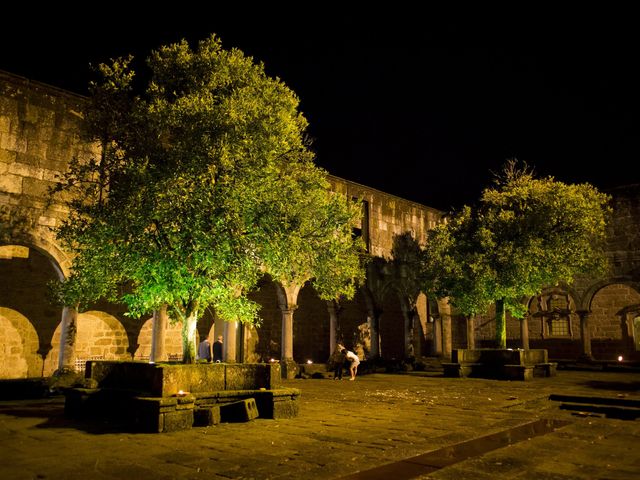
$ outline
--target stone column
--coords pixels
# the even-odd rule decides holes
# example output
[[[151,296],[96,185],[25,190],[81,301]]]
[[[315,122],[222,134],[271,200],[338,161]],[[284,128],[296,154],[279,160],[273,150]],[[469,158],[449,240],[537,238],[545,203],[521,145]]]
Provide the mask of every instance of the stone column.
[[[591,312],[584,310],[583,311],[579,311],[575,312],[579,315],[580,321],[580,327],[582,346],[582,352],[581,357],[585,359],[592,360],[591,337],[589,325],[588,318]]]
[[[378,311],[371,312],[367,317],[367,321],[369,329],[371,341],[370,349],[369,354],[369,358],[374,359],[380,357],[380,340],[378,328],[381,312]]]
[[[442,356],[442,321],[439,315],[435,317],[429,317],[433,319],[432,326],[432,330],[433,336],[432,340],[433,344],[433,356]]]
[[[278,295],[278,303],[282,313],[282,329],[281,358],[280,362],[281,372],[284,378],[294,378],[298,373],[298,367],[293,358],[293,318],[294,312],[297,307],[297,297],[302,285],[293,284],[287,285],[283,285],[276,283],[276,291]]]
[[[444,359],[450,360],[452,356],[452,338],[451,317],[450,313],[441,314],[442,328],[442,355]]]
[[[405,304],[406,300],[402,302],[403,306],[402,310],[404,323],[403,327],[404,333],[403,337],[404,337],[403,353],[405,359],[414,357],[413,344],[413,338],[415,318],[417,314],[415,310],[415,306],[412,306],[408,303]]]
[[[447,298],[438,301],[438,309],[440,316],[442,331],[441,330],[442,338],[442,357],[447,360],[451,359],[452,351],[452,340],[451,317],[451,308]]]
[[[475,349],[475,315],[467,315],[466,318],[467,343],[467,349],[471,349],[471,350]]]
[[[77,308],[73,307],[64,307],[62,313],[61,325],[60,346],[58,364],[58,371],[61,372],[67,370],[75,371],[75,364],[76,356],[75,352],[78,314]]]
[[[238,322],[224,322],[223,355],[223,361],[227,363],[237,363],[237,340]]]
[[[282,309],[282,343],[281,360],[293,360],[293,318],[294,308],[287,309]]]
[[[160,309],[153,312],[152,325],[152,330],[151,347],[149,361],[150,363],[154,363],[167,360],[166,352],[165,348],[166,330],[168,322],[167,306],[163,305]]]
[[[520,321],[520,330],[522,349],[529,350],[529,334],[528,319],[528,315],[525,315]]]
[[[327,305],[329,316],[330,323],[329,330],[329,341],[330,345],[329,351],[331,357],[334,353],[336,348],[337,338],[338,312],[338,304],[334,301],[327,301]]]
[[[423,342],[425,338],[426,326],[428,319],[428,313],[427,298],[424,293],[420,293],[416,301],[416,316],[414,324],[413,344],[414,354],[417,359],[424,355],[423,348]]]

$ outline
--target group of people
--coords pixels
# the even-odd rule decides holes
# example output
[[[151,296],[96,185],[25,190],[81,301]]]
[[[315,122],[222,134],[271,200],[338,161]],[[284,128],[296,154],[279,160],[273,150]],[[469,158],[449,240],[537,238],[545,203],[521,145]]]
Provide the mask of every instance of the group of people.
[[[346,349],[343,345],[338,344],[336,350],[332,356],[331,362],[334,364],[334,380],[342,380],[343,372],[344,367],[348,366],[351,381],[355,380],[357,373],[358,366],[360,363],[358,356],[353,352]],[[199,345],[198,350],[198,360],[208,362],[221,363],[223,360],[223,335],[218,335],[216,342],[211,345],[208,337],[203,340]]]
[[[213,343],[213,348],[211,345],[208,337],[203,340],[199,345],[198,350],[198,359],[202,361],[218,363],[222,362],[223,358],[223,335],[218,335],[216,342]]]
[[[342,345],[338,343],[336,350],[332,356],[331,362],[333,363],[334,369],[334,380],[342,380],[344,366],[348,366],[350,375],[350,381],[355,380],[357,373],[358,366],[360,363],[358,356],[353,352],[347,349]]]

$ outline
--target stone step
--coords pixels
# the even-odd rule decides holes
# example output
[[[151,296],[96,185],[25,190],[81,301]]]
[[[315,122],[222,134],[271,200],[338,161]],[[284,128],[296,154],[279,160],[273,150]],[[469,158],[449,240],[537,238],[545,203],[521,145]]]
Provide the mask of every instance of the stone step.
[[[595,414],[602,414],[609,418],[613,418],[627,420],[634,420],[640,417],[640,400],[633,399],[592,396],[564,395],[553,394],[549,396],[549,400],[553,401],[562,402],[559,408],[563,410],[569,410],[587,415],[587,412]]]
[[[550,394],[549,400],[554,401],[578,403],[599,405],[616,406],[637,408],[640,409],[640,400],[623,398],[602,397],[594,396],[563,395],[557,394]]]
[[[623,420],[635,420],[640,417],[640,409],[620,407],[596,405],[584,404],[578,404],[562,403],[559,408],[562,410],[568,410],[580,413],[583,412],[588,412],[598,414],[604,414],[607,418],[611,418]]]

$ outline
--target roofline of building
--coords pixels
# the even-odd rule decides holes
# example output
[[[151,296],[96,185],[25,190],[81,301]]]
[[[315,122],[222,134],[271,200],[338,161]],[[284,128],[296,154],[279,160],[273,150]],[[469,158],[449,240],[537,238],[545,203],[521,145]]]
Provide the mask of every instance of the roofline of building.
[[[29,78],[0,69],[0,78],[4,78],[14,83],[21,83],[27,86],[32,86],[44,88],[65,96],[73,98],[77,100],[87,101],[88,97],[71,91]]]
[[[427,206],[423,204],[403,198],[385,191],[380,190],[375,188],[346,179],[337,176],[327,172],[328,176],[339,180],[365,189],[374,191],[388,197],[390,197],[423,209],[426,209],[439,215],[444,215],[445,212],[432,207]]]

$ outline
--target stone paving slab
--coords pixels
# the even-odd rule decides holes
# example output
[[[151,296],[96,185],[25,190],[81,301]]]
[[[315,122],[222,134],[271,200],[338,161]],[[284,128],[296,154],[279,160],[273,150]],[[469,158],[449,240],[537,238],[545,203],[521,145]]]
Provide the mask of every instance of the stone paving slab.
[[[393,463],[451,445],[506,430],[540,418],[565,419],[573,423],[550,433],[470,458],[421,476],[419,470],[413,478],[436,479],[594,479],[640,478],[640,422],[609,419],[599,416],[577,416],[548,400],[550,393],[640,399],[640,374],[627,373],[560,371],[557,377],[535,379],[530,382],[444,378],[435,374],[363,375],[354,382],[324,379],[287,380],[284,386],[301,389],[300,412],[298,418],[278,420],[259,419],[246,423],[229,423],[164,434],[125,433],[104,422],[87,423],[64,418],[61,399],[0,402],[0,478],[23,479],[105,479],[136,478],[171,479],[333,479]]]

